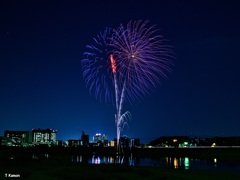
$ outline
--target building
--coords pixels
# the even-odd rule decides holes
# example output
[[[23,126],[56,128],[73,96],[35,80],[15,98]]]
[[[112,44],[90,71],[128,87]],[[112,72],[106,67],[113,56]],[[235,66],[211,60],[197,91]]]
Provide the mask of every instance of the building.
[[[115,141],[113,140],[109,142],[109,146],[111,147],[115,147]]]
[[[108,146],[108,139],[106,134],[96,133],[93,137],[93,142],[98,144],[97,145],[97,146],[101,146],[105,147]]]
[[[124,136],[119,138],[121,139],[119,140],[121,147],[130,147],[130,138],[126,137],[128,136]]]
[[[32,129],[32,144],[37,145],[46,145],[50,146],[52,145],[56,145],[56,136],[57,130],[47,129]]]
[[[68,145],[68,147],[76,147],[80,146],[80,140],[75,140],[71,139],[67,141]]]
[[[30,131],[12,131],[6,130],[4,133],[4,139],[3,137],[2,145],[13,146],[30,146],[28,145],[32,143],[32,132]]]
[[[167,147],[184,147],[189,146],[190,138],[187,136],[164,136],[160,137],[154,140],[149,143],[150,146]]]
[[[138,138],[133,138],[135,139],[131,139],[130,142],[130,147],[136,147],[140,146],[140,139]]]
[[[87,147],[89,144],[89,135],[86,135],[84,130],[83,132],[82,130],[81,141],[81,145]]]

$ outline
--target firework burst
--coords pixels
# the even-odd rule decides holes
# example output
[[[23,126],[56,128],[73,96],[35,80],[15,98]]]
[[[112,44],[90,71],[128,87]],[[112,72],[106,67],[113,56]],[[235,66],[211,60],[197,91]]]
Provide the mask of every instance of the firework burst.
[[[155,28],[155,26],[148,26],[149,21],[142,21],[141,20],[134,22],[129,22],[125,28],[123,24],[116,30],[114,30],[114,34],[111,45],[114,49],[113,53],[119,66],[118,74],[120,85],[126,83],[126,98],[128,101],[135,102],[137,101],[150,91],[155,88],[160,81],[160,77],[167,77],[165,72],[171,71],[169,67],[172,63],[170,59],[172,52],[168,46],[164,45],[164,40],[162,36],[158,35],[158,29]]]
[[[102,32],[97,36],[97,37],[93,39],[93,43],[92,45],[88,45],[86,46],[87,50],[88,51],[84,53],[84,57],[81,62],[82,64],[83,74],[86,84],[89,88],[91,93],[95,95],[96,99],[105,100],[103,101],[110,102],[108,101],[114,102],[114,86],[113,73],[111,69],[111,63],[109,60],[110,53],[112,48],[109,46],[111,37],[112,37],[112,29],[108,28],[107,28]]]
[[[123,112],[122,108],[124,100],[133,103],[139,101],[142,97],[157,86],[160,81],[160,77],[167,77],[165,73],[170,71],[169,65],[173,63],[170,61],[172,52],[168,46],[164,45],[164,40],[162,36],[158,35],[159,30],[154,27],[156,26],[148,26],[148,21],[140,21],[130,22],[125,27],[122,23],[120,27],[114,30],[107,28],[95,38],[93,45],[88,45],[87,47],[88,51],[84,53],[84,59],[82,59],[83,72],[83,76],[87,85],[92,93],[94,93],[96,97],[101,99],[103,98],[107,101],[115,102],[114,103],[116,107],[115,121],[117,132],[117,145],[119,149],[119,141],[121,132],[129,119],[132,117],[129,111]]]

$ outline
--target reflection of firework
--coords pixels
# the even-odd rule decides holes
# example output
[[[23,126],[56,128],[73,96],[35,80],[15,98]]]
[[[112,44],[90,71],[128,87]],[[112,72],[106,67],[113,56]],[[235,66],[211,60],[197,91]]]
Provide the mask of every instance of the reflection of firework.
[[[116,57],[116,60],[119,65],[119,79],[121,83],[126,82],[126,98],[131,101],[137,100],[147,93],[159,83],[159,75],[166,78],[165,72],[170,71],[169,66],[172,63],[169,59],[171,52],[167,46],[163,44],[163,40],[162,36],[158,35],[156,30],[154,26],[147,27],[148,21],[143,22],[139,20],[135,22],[129,22],[125,28],[122,24],[115,32],[115,35],[111,44],[114,50],[114,57]]]
[[[101,99],[103,98],[107,101],[115,102],[116,108],[115,120],[117,131],[117,146],[119,147],[120,134],[131,115],[128,111],[123,113],[122,110],[123,101],[127,100],[130,102],[135,102],[149,91],[156,87],[159,82],[159,76],[166,77],[165,72],[170,71],[169,66],[172,62],[168,59],[171,57],[171,52],[167,46],[163,45],[163,39],[160,35],[156,35],[157,31],[154,26],[147,27],[148,21],[144,22],[141,21],[129,22],[126,27],[126,28],[122,25],[117,29],[113,31],[111,29],[107,29],[96,38],[94,38],[94,45],[87,45],[88,52],[83,53],[85,57],[82,61],[83,69],[83,75],[87,85],[90,89],[91,92],[94,92],[96,97]]]

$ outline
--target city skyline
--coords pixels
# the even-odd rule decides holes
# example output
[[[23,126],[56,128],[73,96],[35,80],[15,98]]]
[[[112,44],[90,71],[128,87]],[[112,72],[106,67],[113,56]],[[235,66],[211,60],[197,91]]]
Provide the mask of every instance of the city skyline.
[[[91,147],[95,146],[102,147],[117,147],[117,139],[108,139],[107,134],[97,133],[93,135],[92,140],[88,137],[90,136],[83,131],[80,138],[74,139],[69,139],[66,141],[62,141],[61,139],[57,139],[57,130],[49,129],[33,129],[30,131],[10,131],[8,130],[4,131],[4,136],[0,136],[0,146],[34,147],[34,146],[57,147]],[[123,147],[141,147],[156,147],[154,148],[163,147],[209,147],[222,147],[227,148],[232,147],[237,148],[240,144],[240,136],[224,137],[217,136],[215,137],[206,137],[174,136],[163,136],[153,139],[148,142],[140,143],[142,141],[138,138],[133,138],[124,136],[119,139]]]
[[[122,134],[133,138],[137,137],[144,141],[167,135],[210,136],[239,136],[240,114],[239,109],[240,93],[240,81],[238,43],[240,39],[238,18],[240,14],[238,10],[239,2],[215,2],[191,1],[180,2],[174,1],[165,1],[142,3],[120,1],[113,4],[92,1],[86,2],[71,1],[67,2],[52,1],[47,3],[7,1],[0,2],[0,104],[0,134],[7,130],[23,130],[35,128],[45,129],[51,127],[62,133],[59,139],[65,140],[79,138],[83,129],[88,134],[102,132],[108,134],[109,139],[116,138],[114,118],[114,109],[111,104],[97,101],[89,92],[84,82],[82,75],[81,59],[86,46],[104,28],[118,26],[121,22],[126,23],[132,20],[149,20],[152,24],[156,24],[175,52],[174,66],[167,79],[161,79],[161,85],[156,88],[139,103],[133,105],[125,104],[126,110],[131,111],[132,117]]]

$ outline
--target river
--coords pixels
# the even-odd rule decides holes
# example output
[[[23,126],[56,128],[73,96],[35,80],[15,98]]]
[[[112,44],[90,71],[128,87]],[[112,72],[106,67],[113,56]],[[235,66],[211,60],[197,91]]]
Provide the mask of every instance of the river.
[[[92,155],[91,157],[87,157],[80,155],[74,155],[76,156],[72,156],[72,162],[80,163],[97,164],[122,164],[132,166],[150,166],[175,169],[190,170],[199,170],[220,171],[231,171],[240,172],[240,162],[220,161],[216,158],[211,159],[201,159],[185,157],[174,157],[152,158],[137,158],[132,156],[128,157],[120,157],[104,156]]]

